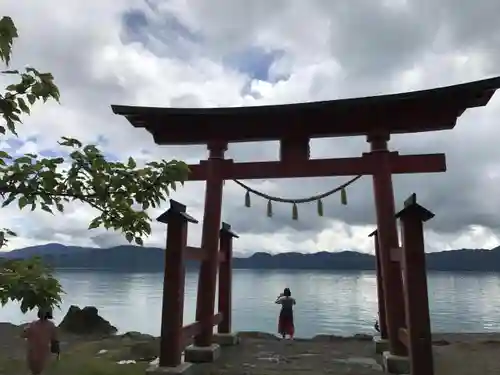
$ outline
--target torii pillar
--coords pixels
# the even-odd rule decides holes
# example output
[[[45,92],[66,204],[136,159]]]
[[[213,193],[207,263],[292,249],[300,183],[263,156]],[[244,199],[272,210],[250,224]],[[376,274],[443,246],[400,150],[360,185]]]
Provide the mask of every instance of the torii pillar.
[[[389,139],[389,134],[377,134],[366,137],[371,146],[371,153],[375,159],[376,170],[373,175],[373,184],[377,222],[377,233],[379,249],[379,258],[382,274],[382,281],[386,316],[380,318],[385,319],[386,323],[390,352],[395,355],[407,356],[407,349],[399,339],[399,328],[405,326],[404,300],[402,278],[399,264],[390,260],[391,249],[399,247],[398,235],[395,214],[395,207],[390,160],[390,154],[387,143]]]

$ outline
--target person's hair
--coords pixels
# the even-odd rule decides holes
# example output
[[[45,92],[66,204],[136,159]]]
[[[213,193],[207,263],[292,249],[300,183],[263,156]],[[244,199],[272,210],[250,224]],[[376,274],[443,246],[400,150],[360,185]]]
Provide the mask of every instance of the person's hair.
[[[285,288],[283,294],[284,296],[289,297],[291,296],[291,292],[289,288]]]
[[[52,309],[48,309],[40,308],[38,311],[37,316],[39,319],[44,320],[53,319],[53,316]]]

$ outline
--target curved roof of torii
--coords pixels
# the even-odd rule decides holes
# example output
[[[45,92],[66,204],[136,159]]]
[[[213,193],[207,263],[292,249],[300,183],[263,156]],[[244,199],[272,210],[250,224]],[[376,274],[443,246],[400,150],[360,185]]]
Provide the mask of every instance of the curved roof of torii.
[[[211,140],[221,140],[232,142],[278,140],[287,135],[306,136],[312,138],[367,135],[375,132],[398,133],[410,133],[451,129],[455,126],[457,118],[467,109],[486,105],[500,85],[500,77],[496,77],[457,85],[404,93],[348,99],[292,104],[240,107],[214,108],[164,108],[111,105],[114,114],[124,115],[134,127],[144,128],[152,134],[156,143],[163,145],[204,144]]]

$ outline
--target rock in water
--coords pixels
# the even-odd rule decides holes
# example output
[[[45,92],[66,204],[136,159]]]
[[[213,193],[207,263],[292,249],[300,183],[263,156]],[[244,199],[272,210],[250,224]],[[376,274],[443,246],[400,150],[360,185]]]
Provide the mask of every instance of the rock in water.
[[[93,306],[87,306],[81,309],[77,306],[72,305],[63,319],[59,326],[60,329],[69,333],[84,335],[105,335],[103,336],[111,335],[117,332],[116,328],[98,314],[98,309]]]

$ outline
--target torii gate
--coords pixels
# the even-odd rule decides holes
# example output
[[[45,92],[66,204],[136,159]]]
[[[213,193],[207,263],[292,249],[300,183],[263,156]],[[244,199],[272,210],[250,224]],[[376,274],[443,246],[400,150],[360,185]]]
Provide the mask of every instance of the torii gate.
[[[379,294],[382,316],[383,337],[388,336],[390,354],[401,356],[408,354],[405,346],[398,337],[398,331],[405,323],[404,299],[400,265],[390,259],[391,250],[399,246],[395,214],[392,174],[445,172],[445,154],[404,155],[389,151],[388,144],[391,134],[426,132],[452,129],[465,110],[486,105],[500,85],[499,77],[459,85],[399,94],[296,104],[225,108],[161,108],[112,105],[113,112],[126,117],[133,126],[147,129],[158,145],[185,145],[206,144],[209,152],[208,159],[191,166],[190,181],[206,181],[205,205],[201,246],[207,253],[200,270],[196,319],[202,326],[201,333],[195,337],[195,346],[208,349],[212,342],[222,198],[224,180],[363,175],[372,175],[377,220],[378,260],[381,270],[378,280],[383,296]],[[309,139],[365,135],[371,150],[359,157],[311,160],[309,156]],[[223,157],[230,142],[280,141],[280,161],[236,163]]]

